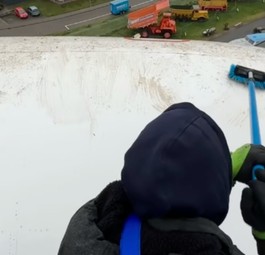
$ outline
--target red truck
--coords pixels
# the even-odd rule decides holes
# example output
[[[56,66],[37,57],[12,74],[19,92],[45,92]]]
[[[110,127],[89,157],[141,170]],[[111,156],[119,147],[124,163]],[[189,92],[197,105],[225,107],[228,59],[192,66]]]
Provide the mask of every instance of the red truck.
[[[171,13],[163,13],[163,14],[161,19],[159,23],[159,15],[163,9],[169,8],[169,0],[163,0],[153,5],[148,6],[128,14],[128,23],[127,28],[138,30],[143,38],[149,37],[151,35],[161,35],[166,39],[170,38],[173,33],[176,33],[177,29],[176,28],[176,24],[175,20],[171,18]]]

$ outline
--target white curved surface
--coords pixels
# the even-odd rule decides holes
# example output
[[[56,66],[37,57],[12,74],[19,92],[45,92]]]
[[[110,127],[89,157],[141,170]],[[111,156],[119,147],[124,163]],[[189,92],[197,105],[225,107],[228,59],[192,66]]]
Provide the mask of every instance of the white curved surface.
[[[146,41],[117,38],[59,37],[31,38],[1,38],[0,93],[0,147],[1,167],[0,194],[1,207],[0,228],[0,240],[1,254],[20,255],[39,255],[56,254],[70,218],[80,206],[95,196],[110,182],[119,178],[125,152],[146,124],[172,103],[190,101],[211,115],[222,128],[227,138],[231,150],[250,141],[248,91],[246,87],[229,80],[227,76],[231,64],[239,64],[265,71],[265,51],[255,47],[240,47],[222,43],[191,41]],[[256,254],[255,243],[251,235],[251,230],[242,220],[239,207],[242,185],[237,184],[232,192],[229,215],[221,227],[246,254]],[[258,91],[257,96],[261,130],[261,135],[265,140],[265,92]]]

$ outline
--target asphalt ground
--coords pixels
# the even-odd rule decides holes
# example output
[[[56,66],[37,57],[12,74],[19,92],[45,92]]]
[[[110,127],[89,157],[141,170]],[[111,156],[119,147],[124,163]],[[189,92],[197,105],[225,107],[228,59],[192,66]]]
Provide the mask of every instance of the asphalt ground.
[[[31,17],[26,20],[21,20],[12,14],[5,16],[0,19],[0,36],[43,36],[61,32],[65,31],[68,29],[74,28],[87,25],[96,22],[100,20],[107,19],[111,15],[109,9],[109,4],[108,3],[100,5],[94,7],[81,10],[52,17]],[[142,0],[132,0],[131,3],[132,9],[150,4],[154,0],[147,0],[143,2]]]
[[[211,40],[213,41],[228,42],[232,40],[244,37],[248,34],[252,34],[254,28],[259,26],[264,27],[265,27],[265,17],[260,19],[259,19],[246,24],[241,24],[235,27],[231,27],[230,30],[226,31],[224,31],[221,35],[217,35],[217,36],[209,40]]]
[[[101,20],[106,19],[111,15],[109,11],[109,4],[108,3],[100,5],[94,7],[81,10],[52,17],[30,17],[26,20],[21,20],[12,14],[8,15],[4,17],[0,18],[0,36],[44,36],[65,31],[74,28],[83,26],[97,22]],[[209,40],[224,42],[228,42],[235,39],[243,37],[247,34],[252,33],[254,27],[261,26],[265,26],[265,16],[264,18],[257,20],[247,24],[242,24],[235,27],[231,27],[229,31],[223,31],[223,33],[214,36]],[[144,6],[150,4],[154,0],[148,0],[144,2],[141,0],[131,0],[133,10],[140,6]]]

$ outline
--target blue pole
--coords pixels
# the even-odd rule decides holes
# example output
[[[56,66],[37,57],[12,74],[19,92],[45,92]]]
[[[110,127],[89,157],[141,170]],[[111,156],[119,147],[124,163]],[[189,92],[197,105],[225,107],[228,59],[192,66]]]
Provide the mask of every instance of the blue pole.
[[[259,127],[259,123],[258,116],[256,99],[255,90],[255,85],[253,81],[251,80],[249,80],[248,89],[249,87],[250,105],[251,124],[252,143],[255,144],[261,144],[261,140]]]
[[[251,125],[251,129],[252,143],[257,145],[261,144],[261,138],[260,134],[259,125],[258,115],[256,99],[255,90],[255,84],[253,80],[254,79],[249,79],[248,83],[249,93],[250,107]],[[255,172],[259,169],[264,169],[264,166],[262,165],[255,165],[252,170],[252,177],[254,181],[256,178]]]

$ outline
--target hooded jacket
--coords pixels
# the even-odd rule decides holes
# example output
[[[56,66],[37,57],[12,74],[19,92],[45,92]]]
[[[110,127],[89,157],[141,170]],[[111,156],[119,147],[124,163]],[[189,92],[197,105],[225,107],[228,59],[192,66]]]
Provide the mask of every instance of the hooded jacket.
[[[132,211],[130,204],[128,202],[120,181],[117,181],[110,184],[94,199],[88,202],[79,209],[73,216],[69,224],[59,249],[58,255],[120,255],[120,250],[119,244],[124,223],[128,216]],[[192,219],[157,219],[143,220],[141,232],[141,255],[243,255],[232,242],[230,238],[222,232],[214,222],[201,218],[194,218]]]
[[[119,243],[124,223],[129,214],[134,212],[142,218],[141,241],[141,255],[167,255],[172,254],[195,255],[242,254],[232,243],[229,237],[224,234],[218,227],[227,215],[232,181],[230,153],[223,133],[216,123],[206,114],[190,103],[183,103],[173,105],[146,126],[125,155],[125,159],[121,181],[115,182],[109,185],[100,193],[98,197],[81,207],[72,218],[60,246],[59,255],[119,255]],[[169,228],[164,228],[171,219],[178,220]],[[192,225],[187,219],[194,219]],[[159,221],[152,221],[157,217]]]
[[[202,217],[214,221],[217,225],[221,224],[227,214],[229,205],[229,199],[232,183],[232,169],[230,152],[224,135],[221,129],[207,114],[200,110],[190,103],[181,103],[173,105],[146,126],[128,151],[125,156],[125,162],[122,172],[122,181],[125,191],[133,206],[135,212],[142,217],[163,217],[167,216],[182,217]]]

